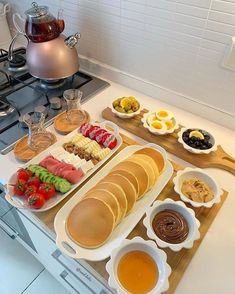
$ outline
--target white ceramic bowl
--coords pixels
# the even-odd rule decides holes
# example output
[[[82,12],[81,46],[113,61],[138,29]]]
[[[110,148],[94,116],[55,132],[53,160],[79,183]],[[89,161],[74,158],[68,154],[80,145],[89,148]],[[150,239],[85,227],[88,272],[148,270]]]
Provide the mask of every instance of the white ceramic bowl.
[[[182,128],[178,134],[178,142],[181,143],[186,150],[192,153],[199,154],[208,154],[213,151],[216,151],[217,147],[217,145],[215,139],[212,135],[212,134],[207,131],[203,130],[204,129],[195,128],[191,128],[189,129],[198,130],[202,130],[203,132],[204,133],[210,136],[210,142],[212,145],[212,147],[208,149],[203,150],[194,148],[189,146],[189,145],[184,142],[183,137],[183,133],[189,128]]]
[[[106,265],[106,269],[109,274],[109,278],[108,282],[110,287],[116,289],[118,294],[131,294],[127,290],[123,288],[117,277],[117,267],[121,258],[130,251],[137,250],[143,251],[150,255],[153,258],[157,265],[159,273],[158,281],[156,285],[148,294],[159,294],[165,292],[169,287],[169,283],[168,278],[171,273],[171,269],[167,262],[167,257],[164,251],[160,250],[153,241],[146,241],[140,237],[136,237],[131,240],[126,239],[121,243],[119,247],[112,251],[110,259]]]
[[[223,192],[214,179],[207,173],[203,170],[198,168],[189,168],[189,167],[183,170],[179,171],[178,171],[176,176],[173,180],[174,185],[174,189],[179,195],[182,201],[190,203],[193,207],[204,207],[208,208],[212,207],[215,203],[219,203],[221,199],[221,196]],[[213,191],[214,195],[214,197],[211,201],[203,203],[202,202],[198,202],[191,200],[187,197],[181,192],[181,187],[184,180],[190,179],[191,178],[197,178],[205,182],[210,186]]]
[[[163,130],[159,129],[160,130],[156,129],[155,129],[151,127],[147,124],[147,117],[151,114],[149,111],[147,114],[146,112],[141,120],[143,124],[143,126],[147,129],[152,133],[158,135],[164,135],[172,133],[177,129],[179,128],[179,124],[178,126],[176,119],[174,118],[172,118],[172,119],[174,123],[174,124],[173,128],[166,130],[168,129],[161,129]],[[163,119],[162,122],[164,123]]]
[[[199,233],[200,222],[196,219],[194,211],[186,206],[182,201],[175,201],[168,198],[163,201],[155,201],[153,205],[146,211],[146,216],[143,221],[144,225],[147,229],[147,234],[149,238],[155,240],[158,245],[162,248],[168,247],[174,251],[179,251],[183,248],[188,248],[186,249],[192,248],[194,241],[200,238],[200,231]],[[167,209],[170,209],[178,212],[184,217],[188,224],[189,229],[189,233],[186,240],[180,243],[176,244],[169,243],[164,241],[157,237],[152,227],[152,222],[155,215],[160,212]]]
[[[132,118],[137,115],[140,114],[141,110],[141,104],[138,110],[132,113],[124,113],[116,111],[112,104],[111,103],[110,109],[111,107],[112,112],[117,116],[121,118],[128,119],[128,118]]]

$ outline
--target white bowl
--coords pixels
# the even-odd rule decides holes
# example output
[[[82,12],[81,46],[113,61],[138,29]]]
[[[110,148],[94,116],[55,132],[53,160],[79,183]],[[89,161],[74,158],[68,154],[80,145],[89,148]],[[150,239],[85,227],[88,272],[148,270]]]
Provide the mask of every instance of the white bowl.
[[[138,110],[132,113],[124,113],[116,111],[112,104],[110,105],[112,106],[110,106],[113,113],[117,116],[121,118],[128,119],[128,118],[132,118],[137,115],[140,114],[141,110],[141,105],[139,104],[140,105]]]
[[[177,129],[179,128],[179,125],[177,123],[175,118],[173,117],[172,119],[174,123],[174,124],[173,128],[166,130],[168,129],[155,129],[148,125],[147,122],[147,118],[151,113],[149,112],[144,114],[142,119],[141,120],[143,124],[143,126],[147,129],[152,133],[158,135],[164,135],[172,133]],[[162,119],[161,121],[164,123],[165,123]]]
[[[202,130],[203,132],[204,133],[210,136],[210,141],[212,145],[212,147],[208,149],[203,150],[194,148],[189,146],[189,145],[184,142],[183,137],[183,133],[189,128],[182,128],[178,134],[178,142],[181,143],[186,150],[192,153],[199,154],[208,154],[213,151],[216,151],[217,149],[217,145],[214,137],[209,132],[202,129],[196,128],[191,128],[189,129],[198,130]]]
[[[175,192],[178,193],[182,201],[190,203],[193,207],[204,207],[208,208],[212,207],[215,203],[219,203],[221,199],[221,196],[223,192],[214,179],[207,173],[203,170],[198,168],[191,168],[189,167],[183,170],[179,171],[178,170],[176,177],[173,179],[174,187]],[[181,189],[183,181],[191,178],[195,178],[195,177],[205,182],[210,186],[213,191],[214,195],[214,198],[210,201],[203,203],[194,201],[185,196],[181,191]]]
[[[125,254],[131,251],[136,250],[144,251],[152,257],[156,263],[158,268],[159,274],[158,281],[156,285],[148,294],[159,294],[165,292],[169,287],[169,283],[168,278],[171,273],[171,269],[167,262],[167,257],[164,251],[160,250],[153,241],[146,241],[140,237],[136,237],[131,240],[125,239],[119,246],[119,247],[112,251],[110,259],[106,265],[106,269],[109,274],[108,282],[110,287],[116,289],[118,294],[131,294],[127,290],[123,288],[118,279],[117,272],[117,267],[120,260]]]
[[[182,201],[175,201],[168,198],[163,201],[155,201],[153,205],[146,211],[146,216],[143,221],[144,225],[147,229],[147,234],[149,238],[155,240],[158,245],[162,248],[168,247],[174,251],[179,251],[183,248],[188,248],[186,249],[192,248],[194,241],[200,238],[200,231],[199,233],[200,222],[196,219],[194,211],[186,206]],[[152,227],[152,222],[155,215],[161,211],[165,210],[170,209],[178,212],[184,217],[188,224],[189,229],[189,233],[185,241],[177,244],[168,243],[158,238]]]

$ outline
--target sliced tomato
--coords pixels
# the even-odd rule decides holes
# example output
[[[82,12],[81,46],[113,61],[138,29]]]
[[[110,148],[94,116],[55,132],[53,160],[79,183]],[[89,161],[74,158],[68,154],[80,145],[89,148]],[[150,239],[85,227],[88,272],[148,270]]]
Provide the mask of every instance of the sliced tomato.
[[[27,182],[23,179],[17,179],[17,181],[14,187],[14,193],[19,196],[23,196],[24,195],[27,184]]]
[[[36,193],[38,192],[31,194],[28,199],[28,203],[30,207],[35,209],[39,209],[45,204],[45,200],[44,196],[40,193]]]
[[[28,181],[28,185],[33,185],[37,187],[39,187],[40,183],[41,183],[40,178],[36,176],[33,176],[29,178]]]
[[[46,200],[47,200],[53,197],[56,193],[54,185],[50,183],[43,183],[39,185],[38,192],[42,194],[43,194],[43,195],[45,199]]]
[[[26,169],[21,168],[21,170],[20,168],[17,172],[17,177],[18,179],[22,179],[27,181],[32,175],[32,172]]]
[[[34,185],[28,185],[26,189],[24,194],[25,194],[26,197],[28,197],[34,193],[37,192],[37,187]]]

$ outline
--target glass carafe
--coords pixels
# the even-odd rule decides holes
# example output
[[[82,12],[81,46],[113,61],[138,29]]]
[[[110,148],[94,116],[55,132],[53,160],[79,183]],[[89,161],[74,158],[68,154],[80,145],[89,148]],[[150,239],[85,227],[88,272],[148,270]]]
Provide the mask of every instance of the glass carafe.
[[[24,115],[23,119],[26,124],[27,125],[29,130],[28,137],[28,144],[31,149],[37,151],[41,150],[45,150],[47,148],[55,142],[55,138],[53,134],[47,131],[44,126],[45,117],[43,113],[41,112],[29,112]]]
[[[80,90],[76,89],[69,89],[65,91],[64,90],[63,96],[66,101],[67,104],[66,119],[68,122],[68,123],[79,126],[83,123],[86,118],[86,114],[85,113],[82,109],[81,104],[82,93]]]
[[[58,18],[56,19],[49,11],[48,7],[46,6],[40,6],[35,2],[32,3],[32,8],[26,11],[25,13],[26,17],[25,28],[25,32],[29,39],[35,43],[49,41],[53,39],[57,38],[64,29],[64,21],[62,18],[62,10],[58,10]]]

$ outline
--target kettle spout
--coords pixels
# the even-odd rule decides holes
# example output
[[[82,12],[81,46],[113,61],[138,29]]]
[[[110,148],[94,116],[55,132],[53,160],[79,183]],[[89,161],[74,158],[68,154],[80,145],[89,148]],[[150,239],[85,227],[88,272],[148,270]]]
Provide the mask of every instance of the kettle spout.
[[[79,42],[77,41],[81,38],[81,34],[80,33],[76,33],[76,34],[70,36],[65,39],[64,41],[67,47],[71,48],[70,49],[74,48],[74,46]]]

